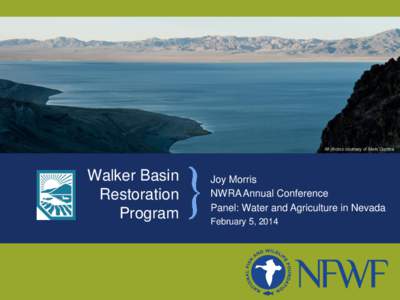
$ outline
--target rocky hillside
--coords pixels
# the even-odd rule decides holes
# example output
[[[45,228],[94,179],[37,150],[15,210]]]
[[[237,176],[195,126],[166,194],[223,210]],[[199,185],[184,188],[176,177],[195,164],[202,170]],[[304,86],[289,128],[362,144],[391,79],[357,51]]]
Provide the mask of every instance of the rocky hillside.
[[[353,93],[349,99],[345,108],[329,122],[323,132],[321,145],[318,151],[323,152],[400,152],[400,57],[398,60],[392,59],[382,65],[374,65],[370,70],[365,72],[360,79],[356,82]]]
[[[22,51],[42,49],[122,49],[134,52],[158,52],[162,51],[183,52],[205,52],[228,53],[264,53],[286,55],[337,55],[344,56],[348,55],[373,56],[395,56],[400,55],[400,29],[395,29],[367,37],[361,38],[333,40],[309,39],[290,39],[270,36],[250,37],[224,36],[207,36],[195,38],[181,38],[161,39],[155,38],[139,41],[110,42],[108,41],[83,41],[73,38],[61,37],[42,41],[31,39],[19,39],[0,41],[0,49],[3,48],[7,49],[12,48]]]
[[[163,115],[139,110],[123,109],[91,109],[68,107],[63,107],[46,105],[49,96],[60,93],[60,91],[28,85],[20,84],[5,80],[0,80],[0,152],[115,152],[119,153],[130,152],[168,152],[171,145],[177,141],[195,136],[209,134],[194,120]]]
[[[28,102],[40,104],[46,104],[50,96],[56,95],[62,92],[57,90],[47,88],[23,84],[16,83],[8,80],[4,80],[0,79],[0,98],[4,98],[13,99],[17,101],[24,102]]]

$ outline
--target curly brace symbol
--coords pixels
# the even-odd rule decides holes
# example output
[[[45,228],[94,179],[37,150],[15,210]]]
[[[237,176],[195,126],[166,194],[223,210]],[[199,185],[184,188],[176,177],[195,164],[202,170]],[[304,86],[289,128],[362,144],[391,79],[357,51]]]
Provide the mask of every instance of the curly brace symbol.
[[[197,172],[195,168],[191,166],[189,166],[189,168],[192,172],[192,188],[195,193],[192,199],[192,215],[189,219],[189,220],[193,220],[196,217],[197,213],[197,198],[200,193],[197,189],[197,179],[198,177]]]

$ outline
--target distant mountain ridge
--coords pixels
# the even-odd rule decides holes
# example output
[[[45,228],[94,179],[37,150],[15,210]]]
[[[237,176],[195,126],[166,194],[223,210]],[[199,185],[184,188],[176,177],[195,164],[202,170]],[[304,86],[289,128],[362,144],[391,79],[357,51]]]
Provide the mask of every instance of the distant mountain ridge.
[[[115,49],[124,50],[136,53],[147,52],[187,52],[194,53],[198,52],[207,53],[263,53],[287,55],[331,55],[346,56],[350,55],[370,56],[389,55],[393,56],[400,55],[400,29],[394,29],[367,37],[357,38],[348,38],[335,40],[309,39],[293,39],[269,36],[249,37],[225,36],[207,36],[192,38],[174,38],[164,39],[154,38],[138,41],[126,41],[116,42],[92,40],[90,41],[84,41],[74,38],[60,37],[41,41],[33,39],[13,39],[0,41],[0,49],[36,50],[43,49]]]

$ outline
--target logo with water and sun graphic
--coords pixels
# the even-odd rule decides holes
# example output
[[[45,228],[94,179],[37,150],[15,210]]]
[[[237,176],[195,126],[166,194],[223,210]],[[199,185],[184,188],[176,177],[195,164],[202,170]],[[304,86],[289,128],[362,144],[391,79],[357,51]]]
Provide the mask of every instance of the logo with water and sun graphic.
[[[37,171],[37,205],[36,220],[76,220],[75,201],[75,171],[69,170],[47,170],[45,171]]]

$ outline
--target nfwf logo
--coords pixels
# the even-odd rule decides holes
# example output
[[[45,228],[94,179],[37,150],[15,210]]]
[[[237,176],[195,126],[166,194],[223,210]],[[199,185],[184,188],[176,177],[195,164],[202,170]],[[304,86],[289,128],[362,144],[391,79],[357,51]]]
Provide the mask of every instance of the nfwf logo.
[[[256,292],[269,296],[282,292],[289,284],[291,277],[291,266],[287,257],[283,254],[276,250],[268,249],[260,250],[253,255],[247,262],[245,272],[247,281],[250,287]]]
[[[69,171],[47,170],[45,171],[37,171],[37,199],[36,220],[76,220],[75,207],[75,171]]]
[[[387,260],[381,259],[369,259],[363,264],[356,264],[353,260],[349,259],[345,261],[341,261],[336,259],[319,259],[316,264],[314,264],[312,268],[301,260],[296,260],[298,264],[299,287],[303,287],[305,280],[309,279],[313,284],[319,288],[328,288],[330,284],[335,278],[342,282],[347,289],[352,284],[360,288],[367,286],[374,288],[377,286],[377,277],[385,275],[385,270],[389,264]]]
[[[276,294],[281,292],[291,284],[292,288],[314,287],[315,288],[336,288],[340,287],[346,289],[351,287],[362,288],[377,288],[382,281],[389,265],[388,259],[369,259],[357,263],[351,259],[344,260],[334,259],[317,259],[306,262],[300,259],[293,260],[298,264],[293,264],[293,269],[288,258],[276,250],[267,249],[256,252],[248,261],[246,265],[246,279],[249,285],[254,291],[268,296]]]

